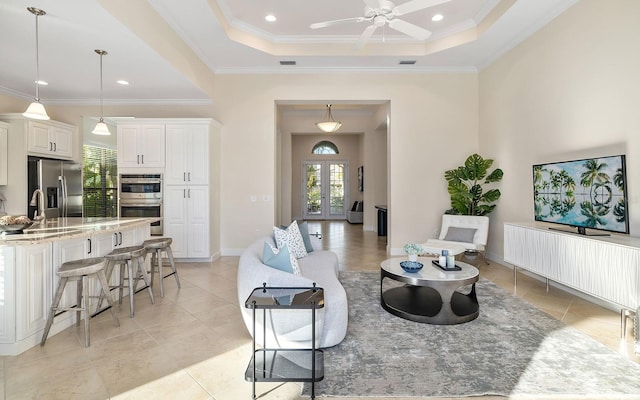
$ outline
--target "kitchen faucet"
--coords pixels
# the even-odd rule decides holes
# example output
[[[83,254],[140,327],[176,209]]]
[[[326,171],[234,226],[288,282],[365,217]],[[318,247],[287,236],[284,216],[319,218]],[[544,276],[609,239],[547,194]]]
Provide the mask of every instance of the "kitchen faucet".
[[[34,216],[33,220],[40,224],[46,223],[46,218],[44,200],[44,192],[40,189],[35,189],[32,195],[30,206],[38,206]],[[36,204],[36,199],[38,201]]]

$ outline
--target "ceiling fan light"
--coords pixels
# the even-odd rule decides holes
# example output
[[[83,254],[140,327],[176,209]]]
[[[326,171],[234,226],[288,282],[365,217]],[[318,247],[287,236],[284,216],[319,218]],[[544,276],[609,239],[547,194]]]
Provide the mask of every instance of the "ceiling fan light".
[[[92,134],[107,136],[112,134],[111,133],[108,128],[108,126],[104,122],[102,118],[101,118],[99,122],[96,125],[92,132]]]
[[[34,101],[29,105],[27,109],[22,115],[27,118],[41,120],[49,120],[50,118],[47,113],[43,105],[38,101]]]
[[[326,117],[324,121],[317,122],[316,125],[319,129],[326,133],[331,133],[335,132],[341,128],[342,124],[340,121],[337,121],[333,118],[331,110],[331,104],[327,104],[327,112]]]

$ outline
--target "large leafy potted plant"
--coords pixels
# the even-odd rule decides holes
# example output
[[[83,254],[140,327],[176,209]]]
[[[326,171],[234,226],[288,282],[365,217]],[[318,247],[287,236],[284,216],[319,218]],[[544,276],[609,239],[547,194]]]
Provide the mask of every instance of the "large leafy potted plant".
[[[493,163],[493,159],[485,159],[477,154],[472,154],[466,160],[464,164],[456,169],[445,171],[445,178],[448,183],[448,191],[451,197],[451,209],[446,211],[447,214],[473,215],[480,216],[486,215],[492,212],[496,206],[494,203],[500,198],[501,194],[500,190],[495,188],[485,191],[482,185],[498,182],[503,178],[503,172],[499,167],[490,172],[489,171]]]

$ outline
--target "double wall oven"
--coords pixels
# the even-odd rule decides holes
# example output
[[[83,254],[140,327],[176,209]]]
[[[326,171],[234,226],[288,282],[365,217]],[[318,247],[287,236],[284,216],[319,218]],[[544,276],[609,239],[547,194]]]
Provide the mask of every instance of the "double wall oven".
[[[162,174],[119,174],[119,199],[120,217],[163,217],[163,180]],[[151,224],[151,235],[163,235],[163,225],[162,220]]]

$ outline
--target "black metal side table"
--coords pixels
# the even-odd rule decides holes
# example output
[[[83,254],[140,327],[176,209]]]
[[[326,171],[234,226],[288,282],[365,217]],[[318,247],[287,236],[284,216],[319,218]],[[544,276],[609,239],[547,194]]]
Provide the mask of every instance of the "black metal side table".
[[[265,282],[264,287],[255,288],[245,302],[245,307],[253,310],[253,355],[245,372],[245,380],[252,382],[252,398],[256,400],[256,393],[255,386],[256,382],[311,382],[311,398],[315,399],[315,382],[321,381],[324,377],[324,365],[323,350],[316,349],[315,320],[316,310],[324,307],[324,292],[322,288],[315,287],[267,287]],[[267,309],[307,309],[311,310],[312,347],[305,349],[269,348],[266,342],[266,313]],[[256,310],[263,310],[263,333],[264,345],[262,349],[256,349]]]

